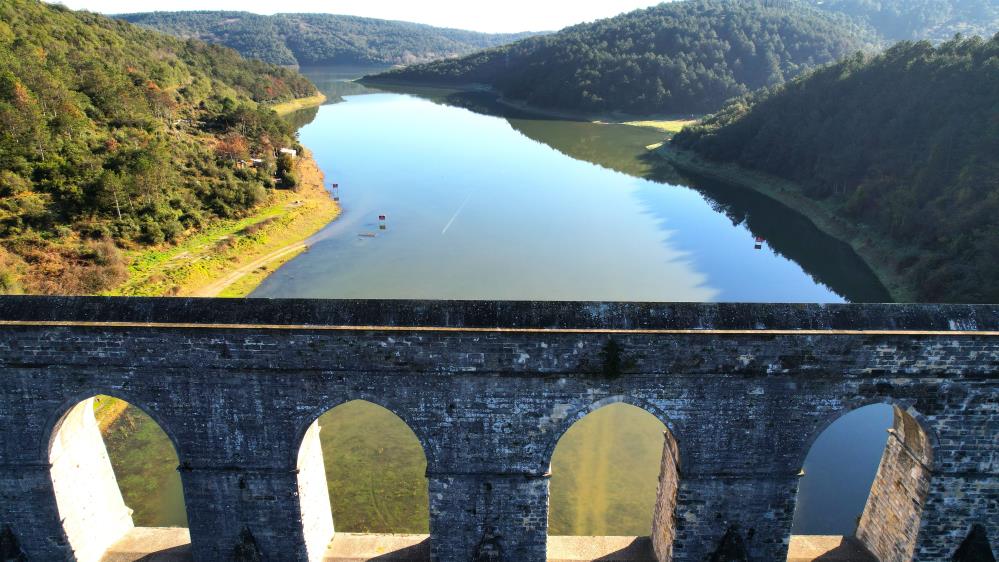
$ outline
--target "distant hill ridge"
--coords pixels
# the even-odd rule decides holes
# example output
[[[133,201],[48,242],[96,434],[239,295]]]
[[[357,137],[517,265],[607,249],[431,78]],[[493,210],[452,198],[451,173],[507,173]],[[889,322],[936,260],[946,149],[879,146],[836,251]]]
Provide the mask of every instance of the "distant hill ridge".
[[[280,65],[365,64],[411,64],[460,56],[537,35],[533,33],[491,34],[456,29],[440,28],[422,24],[329,14],[280,14],[268,16],[242,12],[214,11],[195,11],[191,12],[155,12],[117,15],[120,19],[185,38],[195,38],[228,46],[237,50],[244,56]]]
[[[968,36],[976,35],[990,37],[999,31],[999,3],[994,0],[809,0],[819,8],[852,16],[870,25],[888,41],[926,39],[934,41],[948,40],[958,33]]]
[[[451,84],[480,83],[490,85],[507,97],[542,107],[590,112],[618,111],[636,114],[663,113],[702,113],[717,110],[727,100],[759,88],[781,83],[815,66],[832,62],[857,51],[872,48],[878,41],[873,31],[842,15],[820,10],[802,2],[786,0],[689,0],[661,5],[586,24],[570,27],[552,35],[532,38],[457,59],[414,66],[367,78],[372,82]]]

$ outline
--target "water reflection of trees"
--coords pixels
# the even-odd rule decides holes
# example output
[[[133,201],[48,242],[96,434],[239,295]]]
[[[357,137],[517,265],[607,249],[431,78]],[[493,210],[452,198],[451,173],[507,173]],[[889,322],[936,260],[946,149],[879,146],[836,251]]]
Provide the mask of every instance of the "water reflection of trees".
[[[776,201],[754,191],[701,177],[681,173],[646,148],[661,140],[661,134],[653,130],[621,125],[600,125],[589,122],[507,118],[512,126],[527,137],[547,145],[572,158],[587,161],[609,169],[661,184],[687,187],[698,192],[713,210],[727,217],[734,226],[744,225],[754,236],[764,238],[775,253],[796,263],[817,283],[826,286],[851,302],[889,302],[890,295],[874,274],[849,245],[823,233],[809,219]],[[648,206],[650,214],[663,214],[650,202]]]
[[[809,219],[778,202],[754,191],[701,177],[681,173],[646,148],[661,140],[661,133],[650,129],[619,125],[600,125],[589,122],[507,118],[514,128],[529,138],[545,144],[570,157],[590,162],[606,168],[660,184],[688,187],[698,192],[713,210],[727,217],[734,226],[744,225],[754,236],[764,238],[775,253],[796,263],[817,283],[826,286],[851,302],[888,302],[892,298],[874,274],[849,245],[823,233]],[[650,201],[649,212],[657,216],[663,214]]]
[[[755,237],[763,238],[775,253],[796,263],[817,283],[828,287],[851,302],[891,302],[890,295],[871,270],[849,245],[822,232],[806,217],[776,201],[752,190],[701,177],[679,173],[668,164],[662,163],[654,168],[647,180],[686,186],[697,191],[715,211],[725,216],[736,226],[744,225]],[[647,158],[658,158],[649,154]]]

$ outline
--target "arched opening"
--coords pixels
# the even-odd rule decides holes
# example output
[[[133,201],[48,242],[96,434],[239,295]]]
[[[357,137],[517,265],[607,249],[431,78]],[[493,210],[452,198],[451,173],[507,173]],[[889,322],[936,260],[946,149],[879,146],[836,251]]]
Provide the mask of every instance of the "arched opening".
[[[363,400],[354,400],[331,409],[310,426],[303,439],[298,456],[299,484],[303,523],[310,560],[322,560],[324,556],[336,559],[349,553],[353,557],[396,551],[429,551],[427,536],[429,529],[429,503],[426,473],[427,461],[422,445],[412,429],[398,416],[385,408]],[[394,535],[390,540],[379,535]]]
[[[905,562],[912,559],[918,537],[920,519],[931,479],[932,453],[929,435],[911,413],[897,406],[879,404],[860,408],[843,415],[821,433],[813,444],[805,460],[798,492],[793,528],[791,553],[808,551],[820,556],[828,553],[883,562]]]
[[[106,396],[95,396],[82,401],[68,410],[55,426],[49,446],[52,482],[58,510],[70,548],[78,562],[98,561],[117,552],[148,553],[189,544],[182,488],[177,470],[178,458],[172,442],[161,427],[145,412],[121,400]]]
[[[572,425],[560,439],[552,455],[549,503],[549,559],[580,560],[604,557],[652,556],[661,561],[671,560],[675,525],[675,512],[679,480],[679,453],[676,441],[664,423],[644,409],[620,401],[594,410]]]

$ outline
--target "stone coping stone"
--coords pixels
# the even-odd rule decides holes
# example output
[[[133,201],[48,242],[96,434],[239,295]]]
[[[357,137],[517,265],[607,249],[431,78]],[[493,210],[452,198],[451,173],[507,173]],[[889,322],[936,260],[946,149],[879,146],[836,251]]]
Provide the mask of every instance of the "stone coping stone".
[[[145,298],[0,296],[0,322],[77,322],[168,323],[205,325],[403,327],[542,329],[625,330],[810,330],[831,331],[842,330],[885,331],[904,330],[944,332],[999,332],[999,305],[835,304],[626,303],[570,302],[458,301],[362,300]]]

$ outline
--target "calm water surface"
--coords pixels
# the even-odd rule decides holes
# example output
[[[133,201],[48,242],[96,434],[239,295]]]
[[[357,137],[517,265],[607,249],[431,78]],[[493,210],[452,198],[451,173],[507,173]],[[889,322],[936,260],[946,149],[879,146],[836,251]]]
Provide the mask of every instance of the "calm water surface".
[[[636,162],[636,175],[570,156],[624,139],[629,150],[660,141],[659,132],[631,127],[555,121],[511,121],[402,94],[378,93],[346,97],[346,102],[321,108],[312,123],[301,129],[301,142],[312,149],[330,181],[338,183],[345,214],[316,237],[308,253],[277,271],[252,295],[256,297],[501,299],[671,301],[750,301],[843,302],[845,290],[817,281],[802,266],[769,245],[755,250],[755,235],[746,221],[735,221],[694,188],[659,183],[640,171],[645,164]],[[549,122],[548,135],[577,140],[576,146],[549,145],[520,131],[541,128]],[[640,153],[620,148],[614,159],[636,161]],[[379,230],[378,215],[387,215],[387,231]]]
[[[305,69],[335,103],[291,117],[331,183],[339,183],[343,215],[314,238],[310,250],[270,276],[252,296],[261,297],[800,302],[887,301],[887,293],[849,247],[823,235],[805,218],[752,192],[676,174],[649,157],[646,147],[662,140],[660,133],[648,129],[552,119],[504,108],[485,94],[375,92],[345,80],[353,71]],[[559,444],[552,462],[551,534],[648,534],[662,444],[662,423],[630,405],[601,409],[574,425]],[[410,430],[395,416],[375,405],[351,402],[320,419],[336,525],[342,531],[427,532],[425,458]],[[794,531],[803,534],[850,534],[863,507],[890,425],[891,408],[871,407],[848,415],[822,435],[806,461]],[[139,525],[183,524],[176,500],[148,499],[122,482],[130,504],[146,501]],[[135,446],[111,446],[113,457],[144,457]],[[383,231],[378,216],[387,215]]]

